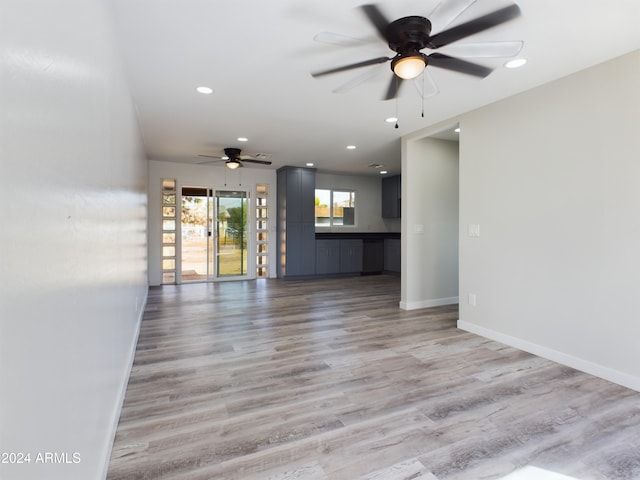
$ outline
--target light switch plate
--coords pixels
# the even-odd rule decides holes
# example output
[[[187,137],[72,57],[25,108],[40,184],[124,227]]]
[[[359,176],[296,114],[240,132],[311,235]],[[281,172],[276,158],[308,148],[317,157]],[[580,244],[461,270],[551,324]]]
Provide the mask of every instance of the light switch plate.
[[[477,299],[476,294],[472,293],[469,293],[468,298],[468,304],[475,307],[476,305]]]
[[[471,237],[479,237],[480,235],[480,225],[478,224],[469,224],[468,227],[468,235]]]

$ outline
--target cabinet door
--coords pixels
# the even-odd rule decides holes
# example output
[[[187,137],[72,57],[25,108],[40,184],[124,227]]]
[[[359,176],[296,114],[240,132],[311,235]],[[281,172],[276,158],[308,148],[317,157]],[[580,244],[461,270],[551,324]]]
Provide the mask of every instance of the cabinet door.
[[[302,239],[302,224],[298,222],[288,222],[286,226],[286,241],[285,268],[284,270],[285,276],[291,276],[302,275],[303,270],[302,263],[303,258]]]
[[[300,179],[301,173],[299,169],[288,169],[285,171],[286,179],[286,214],[288,222],[302,222],[302,209],[301,207],[302,203],[300,197]]]
[[[401,176],[397,176],[382,178],[382,218],[400,218],[401,192]]]
[[[300,209],[301,221],[304,222],[315,223],[315,171],[308,169],[299,169],[299,195],[298,200],[300,204]]]
[[[401,272],[401,241],[398,239],[386,239],[384,242],[384,270],[392,272]]]
[[[362,240],[358,239],[351,239],[347,240],[340,240],[340,273],[358,273],[362,271],[363,249],[362,244]]]
[[[288,222],[286,225],[286,260],[285,276],[289,277],[292,276],[313,275],[315,272],[315,229],[313,224],[306,224],[298,222]]]
[[[301,275],[311,275],[315,274],[315,268],[316,264],[315,257],[315,226],[313,222],[303,222],[301,225],[301,236],[299,240],[300,244],[301,256],[300,258],[301,262]]]
[[[339,240],[316,240],[316,274],[335,274],[340,272],[340,244]]]

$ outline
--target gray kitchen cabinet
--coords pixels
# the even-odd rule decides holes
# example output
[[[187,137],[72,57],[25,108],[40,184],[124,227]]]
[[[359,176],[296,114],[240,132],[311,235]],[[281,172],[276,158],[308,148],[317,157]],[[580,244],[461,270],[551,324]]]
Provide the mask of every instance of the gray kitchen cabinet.
[[[401,175],[395,175],[397,176],[387,177],[382,179],[382,210],[381,210],[383,218],[401,218]]]
[[[331,239],[327,240],[316,240],[316,275],[327,275],[340,273],[340,240],[334,240]]]
[[[362,271],[363,263],[363,243],[361,239],[344,239],[340,240],[340,273],[358,273]]]
[[[401,272],[401,243],[400,239],[384,239],[384,270],[390,272]]]
[[[310,276],[315,274],[315,223],[314,219],[315,193],[315,169],[286,166],[277,170],[277,270],[279,278]]]

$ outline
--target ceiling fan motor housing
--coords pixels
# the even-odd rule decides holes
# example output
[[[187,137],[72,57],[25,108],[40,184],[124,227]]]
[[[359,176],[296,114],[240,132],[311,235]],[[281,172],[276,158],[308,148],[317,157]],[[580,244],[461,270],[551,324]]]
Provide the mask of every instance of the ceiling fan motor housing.
[[[390,48],[394,51],[401,55],[409,53],[417,52],[428,46],[431,32],[431,23],[427,18],[419,16],[407,16],[391,22],[387,27],[386,36]]]
[[[237,148],[225,148],[224,151],[226,156],[230,158],[231,159],[237,159],[237,157],[239,157],[241,153],[241,149]]]

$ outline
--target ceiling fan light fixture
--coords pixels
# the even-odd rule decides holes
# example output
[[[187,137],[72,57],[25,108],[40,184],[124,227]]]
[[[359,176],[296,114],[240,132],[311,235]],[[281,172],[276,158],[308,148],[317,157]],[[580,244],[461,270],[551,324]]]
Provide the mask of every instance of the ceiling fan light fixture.
[[[236,169],[241,166],[241,163],[236,159],[230,159],[226,162],[226,166],[231,169]]]
[[[424,55],[420,53],[414,52],[412,53],[398,56],[392,60],[391,67],[396,76],[406,80],[415,78],[421,74],[426,67],[427,63]]]

